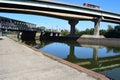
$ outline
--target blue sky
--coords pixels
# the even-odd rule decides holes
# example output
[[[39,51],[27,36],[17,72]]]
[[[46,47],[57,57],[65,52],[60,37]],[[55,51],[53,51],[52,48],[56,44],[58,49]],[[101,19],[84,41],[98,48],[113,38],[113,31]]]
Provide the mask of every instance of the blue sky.
[[[27,22],[33,23],[37,25],[38,26],[45,26],[46,28],[55,29],[65,29],[70,30],[70,24],[69,26],[68,21],[54,18],[42,16],[33,15],[23,14],[4,13],[0,12],[0,16],[2,16],[14,19],[21,20]],[[57,0],[55,1],[63,2],[67,3],[74,4],[82,6],[84,2],[85,3],[86,2],[92,4],[98,5],[102,8],[101,9],[113,12],[120,13],[120,5],[119,0]],[[79,22],[76,26],[77,29],[81,30],[85,30],[87,28],[94,28],[94,23],[91,21],[79,21]],[[109,28],[106,26],[110,25],[114,26],[118,24],[116,24],[103,22],[101,22],[100,29],[105,29]]]

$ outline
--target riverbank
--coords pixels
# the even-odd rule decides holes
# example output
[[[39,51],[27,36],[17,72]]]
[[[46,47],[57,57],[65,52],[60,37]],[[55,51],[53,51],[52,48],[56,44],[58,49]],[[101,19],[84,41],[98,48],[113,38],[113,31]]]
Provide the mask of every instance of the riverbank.
[[[94,45],[100,45],[112,47],[110,46],[119,47],[120,47],[120,39],[118,38],[105,38],[102,36],[101,36],[97,38],[93,36],[91,37],[86,37],[72,36],[74,37],[68,36],[58,36],[60,37],[46,36],[48,37],[43,37],[39,39],[42,41],[76,41],[81,44],[89,44],[87,43]]]
[[[19,44],[18,42],[14,42],[14,41],[6,37],[4,37],[3,40],[0,41],[0,80],[34,80],[109,80],[109,79],[102,75],[89,70],[83,68],[69,62],[65,61],[61,59],[59,59],[59,61],[61,60],[61,63],[55,60],[50,58],[42,54],[47,54],[43,52],[43,53],[36,50],[33,50],[24,45]],[[72,66],[70,67],[69,65],[68,67],[68,64]],[[93,73],[95,74],[90,74]],[[58,59],[57,57],[56,59]],[[65,65],[66,63],[67,65]],[[88,72],[90,73],[87,73]]]
[[[77,42],[81,44],[89,44],[87,43],[94,45],[98,45],[109,46],[120,47],[120,39],[118,38],[81,38],[77,39]]]

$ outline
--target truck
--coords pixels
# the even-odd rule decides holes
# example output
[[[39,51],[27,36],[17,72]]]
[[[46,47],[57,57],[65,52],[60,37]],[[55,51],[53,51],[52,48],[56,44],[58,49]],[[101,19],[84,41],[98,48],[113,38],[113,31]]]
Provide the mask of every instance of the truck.
[[[100,6],[94,5],[95,4],[84,3],[83,6],[86,7],[91,8],[100,9]]]

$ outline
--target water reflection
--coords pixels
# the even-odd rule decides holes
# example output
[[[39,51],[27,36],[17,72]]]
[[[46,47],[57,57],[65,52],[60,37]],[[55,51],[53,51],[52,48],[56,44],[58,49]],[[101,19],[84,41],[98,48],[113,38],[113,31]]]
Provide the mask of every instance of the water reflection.
[[[32,46],[34,46],[36,48],[44,51],[55,56],[59,57],[71,62],[87,68],[93,70],[97,72],[103,72],[103,73],[110,70],[115,70],[113,69],[119,68],[120,70],[120,49],[119,45],[118,47],[107,47],[100,45],[90,45],[82,44],[75,42],[71,41],[73,42],[57,42],[41,41],[43,42],[39,41],[35,41],[37,42],[33,42]]]

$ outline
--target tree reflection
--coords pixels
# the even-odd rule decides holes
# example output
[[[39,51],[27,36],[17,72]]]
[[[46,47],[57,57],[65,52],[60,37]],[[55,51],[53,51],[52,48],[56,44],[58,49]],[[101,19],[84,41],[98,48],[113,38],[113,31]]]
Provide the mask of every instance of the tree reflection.
[[[102,47],[103,49],[103,46],[95,45],[77,44],[79,43],[74,42],[70,42],[66,41],[68,42],[61,41],[63,42],[58,42],[57,41],[55,42],[49,41],[40,41],[42,42],[37,43],[39,42],[27,42],[25,43],[33,46],[36,46],[37,49],[44,48],[44,47],[49,45],[50,47],[53,47],[51,46],[50,45],[51,45],[55,43],[56,43],[56,42],[58,43],[61,44],[59,43],[63,44],[63,43],[66,44],[62,46],[68,45],[67,48],[68,46],[70,47],[65,49],[69,49],[69,56],[67,52],[67,55],[65,55],[65,60],[69,61],[78,65],[82,66],[86,68],[91,69],[95,71],[100,72],[106,70],[108,70],[112,68],[112,69],[120,66],[119,61],[120,63],[120,55],[106,56],[105,57],[106,53],[101,57],[98,55],[101,55],[101,53],[99,53],[99,49]],[[80,52],[76,53],[81,55],[75,55],[75,50],[77,46],[78,48],[78,49],[82,47],[83,47],[86,49],[84,50],[88,50],[85,48],[88,48],[92,49],[92,53],[89,52],[89,54],[93,57],[87,57],[87,54],[84,55],[86,55],[84,59],[84,57],[77,57],[82,55],[86,52],[83,51],[82,53]],[[118,47],[106,47],[107,53],[111,52],[111,51],[115,53],[120,53],[120,48]],[[62,54],[60,53],[64,50],[59,50],[57,51],[62,51],[60,52],[56,52],[56,54],[54,53],[55,55],[59,54],[58,55]],[[60,45],[56,45],[58,46]],[[62,49],[62,47],[60,48]],[[55,51],[54,49],[53,51]],[[47,53],[49,53],[48,51]],[[63,53],[62,55],[64,55]]]
[[[120,53],[120,47],[106,47],[107,51],[107,53],[111,52],[118,53],[116,54]]]

